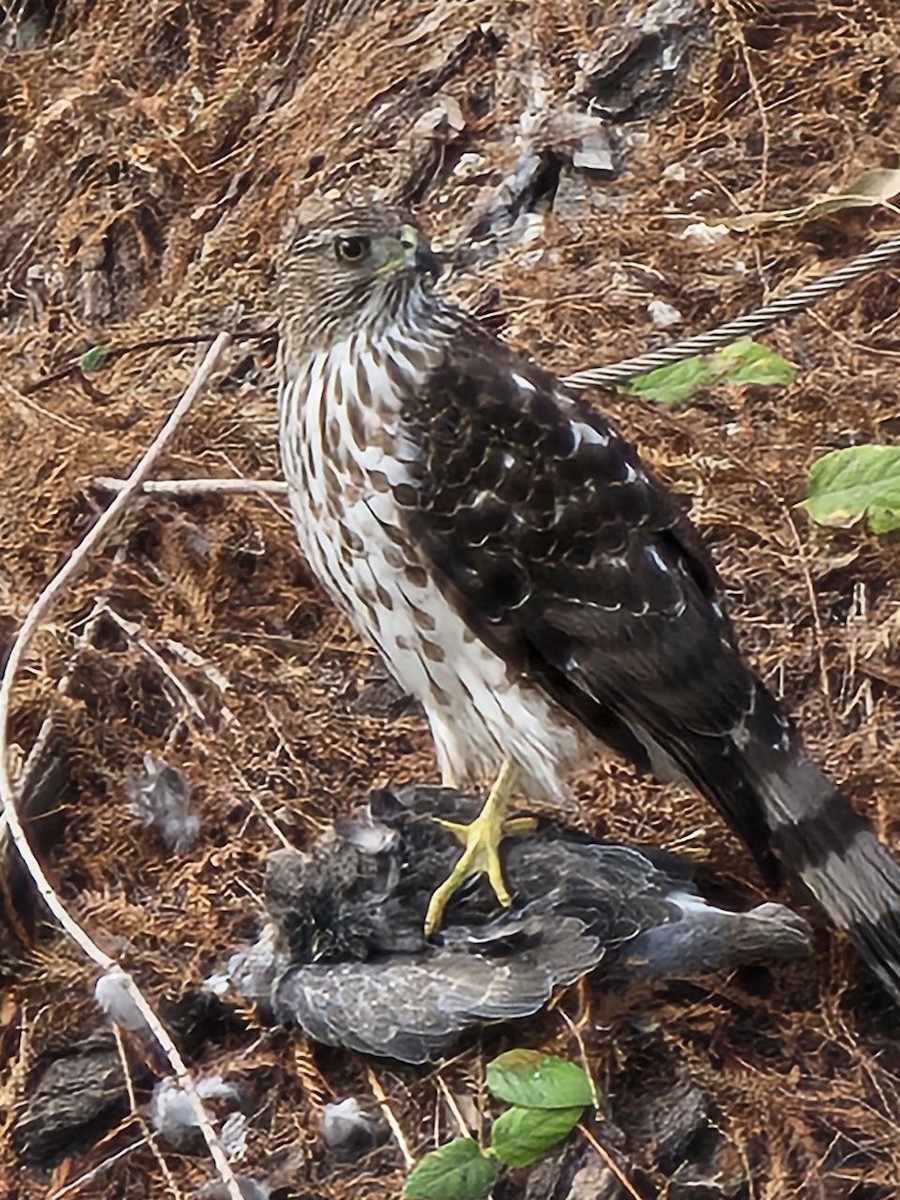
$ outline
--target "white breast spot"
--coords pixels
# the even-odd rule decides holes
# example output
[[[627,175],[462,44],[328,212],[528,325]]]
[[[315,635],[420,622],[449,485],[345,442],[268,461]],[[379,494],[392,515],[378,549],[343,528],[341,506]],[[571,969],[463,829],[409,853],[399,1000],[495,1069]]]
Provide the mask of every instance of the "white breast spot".
[[[392,489],[403,484],[417,485],[417,444],[403,429],[403,401],[384,368],[389,349],[385,346],[359,350],[370,368],[364,404],[358,404],[356,369],[347,368],[348,347],[332,348],[331,358],[316,354],[281,395],[282,461],[298,536],[310,565],[336,602],[349,613],[360,632],[378,647],[400,686],[423,705],[432,730],[442,775],[468,787],[489,782],[507,756],[519,765],[522,794],[562,803],[566,796],[566,774],[583,759],[589,742],[562,711],[530,684],[511,673],[507,663],[480,641],[439,587],[414,538],[408,538]],[[337,428],[340,454],[354,472],[356,500],[331,495],[335,479],[334,446],[323,444],[323,431]],[[501,460],[506,471],[515,465],[514,455],[505,451]],[[349,397],[349,411],[337,405],[339,390]],[[340,386],[334,388],[330,368],[340,369]],[[476,501],[486,505],[494,493],[485,489]],[[430,652],[422,651],[422,633],[428,638]],[[517,386],[535,390],[524,377]],[[427,348],[422,346],[416,356],[422,362]]]
[[[584,422],[575,421],[571,423],[577,439],[576,446],[581,443],[589,445],[598,445],[604,447],[608,445],[610,440],[608,435],[602,434],[591,426]]]
[[[746,749],[750,742],[750,734],[746,722],[743,720],[731,728],[731,740],[738,749],[742,750]]]
[[[391,487],[409,481],[409,470],[410,462],[388,454],[379,446],[367,446],[357,461],[364,472],[370,476],[379,473],[385,477]]]
[[[365,506],[371,518],[383,527],[392,527],[399,519],[397,505],[391,493],[369,493],[360,503]],[[379,531],[370,525],[372,534],[379,537]]]
[[[669,568],[655,547],[651,546],[646,548],[645,552],[646,556],[653,564],[657,569],[668,574]]]

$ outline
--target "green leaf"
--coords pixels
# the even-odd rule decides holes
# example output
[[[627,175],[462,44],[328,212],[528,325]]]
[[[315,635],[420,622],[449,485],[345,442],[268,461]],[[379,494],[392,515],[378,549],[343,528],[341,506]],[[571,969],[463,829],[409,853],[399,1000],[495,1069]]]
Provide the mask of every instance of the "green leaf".
[[[711,356],[710,365],[717,383],[735,385],[786,386],[793,382],[796,370],[789,362],[766,346],[749,340],[741,340],[724,347]]]
[[[594,1094],[590,1080],[585,1072],[574,1064],[558,1057],[548,1056],[539,1051],[519,1049],[502,1054],[487,1066],[487,1086],[496,1097],[510,1104],[528,1108],[559,1109],[588,1106],[594,1104]]]
[[[402,1194],[403,1200],[482,1200],[490,1194],[499,1173],[499,1165],[496,1159],[485,1151],[472,1138],[460,1137],[449,1142],[424,1157],[413,1169],[407,1179]]]
[[[872,533],[881,534],[900,529],[900,446],[864,444],[827,454],[814,463],[809,474],[806,498],[801,505],[817,523],[831,527],[846,528],[866,517]]]
[[[101,368],[108,354],[108,348],[101,343],[92,347],[81,355],[78,361],[78,365],[81,371],[88,373],[96,371]]]
[[[539,1159],[552,1147],[564,1139],[581,1118],[583,1106],[553,1109],[513,1107],[501,1115],[493,1124],[491,1135],[492,1148],[499,1159],[509,1167],[524,1167]]]
[[[631,381],[623,390],[661,404],[675,404],[686,400],[698,390],[712,381],[712,373],[705,358],[697,356],[668,366],[662,367]]]
[[[784,386],[792,383],[796,372],[790,363],[764,345],[745,339],[728,345],[710,355],[696,356],[675,364],[657,369],[633,380],[623,390],[663,404],[676,404],[688,399],[703,386],[738,385]]]

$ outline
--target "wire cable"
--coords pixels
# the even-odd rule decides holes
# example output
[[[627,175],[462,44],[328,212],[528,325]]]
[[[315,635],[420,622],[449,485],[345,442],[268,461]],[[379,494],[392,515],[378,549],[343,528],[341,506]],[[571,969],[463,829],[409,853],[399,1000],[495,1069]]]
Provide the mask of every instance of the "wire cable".
[[[748,314],[730,321],[719,327],[663,348],[612,364],[578,371],[564,378],[563,382],[576,391],[589,387],[621,384],[653,370],[762,332],[771,328],[781,320],[800,313],[819,301],[900,257],[900,235],[886,241],[834,271],[788,295],[777,299]]]

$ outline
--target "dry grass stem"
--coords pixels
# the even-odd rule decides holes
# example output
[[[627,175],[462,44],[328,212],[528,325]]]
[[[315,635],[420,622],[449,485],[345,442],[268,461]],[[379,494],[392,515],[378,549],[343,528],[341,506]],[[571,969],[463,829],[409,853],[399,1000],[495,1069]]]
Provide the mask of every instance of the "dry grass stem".
[[[32,604],[11,647],[0,684],[0,796],[10,835],[39,895],[62,929],[97,966],[107,973],[117,975],[166,1056],[181,1086],[188,1093],[208,1149],[231,1200],[242,1200],[238,1184],[194,1086],[192,1078],[173,1041],[132,977],[120,968],[73,917],[49,881],[26,836],[17,812],[15,792],[8,768],[9,756],[8,729],[10,702],[16,676],[32,637],[89,559],[92,552],[102,545],[134,500],[135,495],[169,445],[187,413],[217,367],[230,344],[230,336],[224,332],[217,337],[172,412],[137,463],[126,484]]]

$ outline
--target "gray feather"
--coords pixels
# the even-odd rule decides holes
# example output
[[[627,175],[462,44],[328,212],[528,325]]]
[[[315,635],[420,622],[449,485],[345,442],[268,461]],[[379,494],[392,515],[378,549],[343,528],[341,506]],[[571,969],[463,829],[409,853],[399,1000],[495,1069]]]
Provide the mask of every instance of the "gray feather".
[[[448,872],[458,845],[433,817],[467,819],[479,802],[448,789],[418,787],[374,794],[368,809],[326,834],[309,854],[278,850],[269,861],[266,900],[271,922],[257,946],[234,957],[229,967],[233,986],[271,1011],[276,1022],[299,1025],[314,1041],[418,1064],[442,1054],[464,1030],[491,1022],[519,1019],[536,1013],[557,990],[596,970],[598,984],[613,987],[643,975],[674,977],[755,960],[797,957],[809,951],[806,922],[780,905],[767,904],[748,913],[732,913],[710,906],[695,890],[688,867],[672,856],[594,841],[549,822],[530,837],[505,842],[505,870],[515,898],[510,910],[500,910],[483,882],[465,889],[454,901],[441,935],[428,943],[421,930],[433,880]]]

